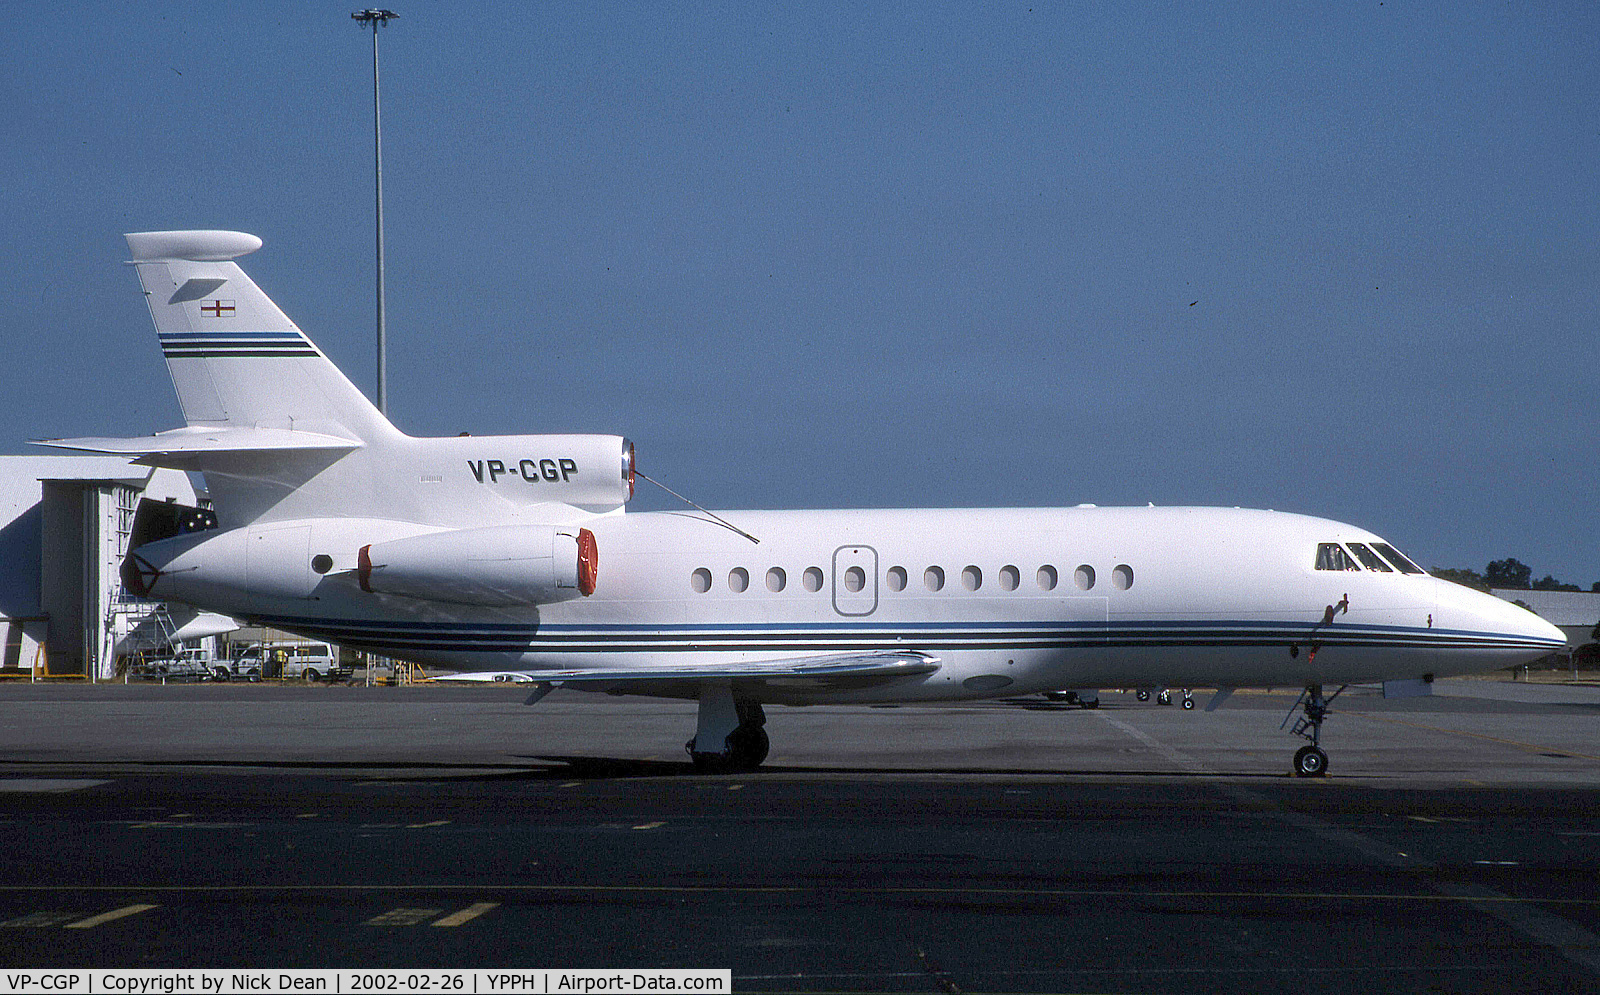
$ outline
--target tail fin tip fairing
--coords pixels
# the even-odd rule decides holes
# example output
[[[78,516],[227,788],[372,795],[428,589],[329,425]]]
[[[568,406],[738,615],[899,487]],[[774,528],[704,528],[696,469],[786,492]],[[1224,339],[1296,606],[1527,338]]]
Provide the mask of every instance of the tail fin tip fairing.
[[[154,261],[225,262],[258,250],[264,244],[259,237],[247,233],[221,230],[197,230],[193,231],[166,231],[131,233],[125,235],[134,263]]]

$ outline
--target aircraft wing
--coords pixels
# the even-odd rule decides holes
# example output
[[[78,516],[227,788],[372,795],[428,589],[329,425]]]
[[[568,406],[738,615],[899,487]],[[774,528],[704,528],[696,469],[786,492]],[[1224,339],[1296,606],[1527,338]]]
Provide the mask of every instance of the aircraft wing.
[[[590,668],[563,670],[507,670],[457,674],[434,678],[438,681],[536,683],[550,687],[559,686],[578,690],[661,694],[665,686],[696,685],[711,681],[730,681],[735,687],[752,686],[814,690],[859,688],[936,671],[940,665],[936,656],[918,651],[883,652],[823,655],[743,663],[619,669]]]

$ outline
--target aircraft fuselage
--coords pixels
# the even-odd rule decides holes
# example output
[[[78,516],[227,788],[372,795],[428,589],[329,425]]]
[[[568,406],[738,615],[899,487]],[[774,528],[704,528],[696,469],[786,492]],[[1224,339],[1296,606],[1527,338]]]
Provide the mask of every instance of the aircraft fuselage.
[[[1521,608],[1418,572],[1316,568],[1319,544],[1382,542],[1363,530],[1320,518],[1236,508],[1076,508],[730,512],[724,516],[760,539],[759,545],[696,513],[655,512],[599,515],[575,522],[595,534],[601,563],[594,595],[540,606],[467,607],[363,591],[350,580],[357,549],[420,529],[400,523],[334,519],[275,522],[219,535],[168,540],[187,551],[168,564],[153,593],[343,644],[459,670],[559,670],[590,667],[653,668],[912,648],[938,658],[938,671],[854,690],[764,684],[752,693],[770,702],[951,700],[1083,686],[1304,686],[1476,672],[1514,664],[1552,649],[1544,623]],[[320,554],[329,566],[320,576],[310,566]],[[162,555],[156,543],[139,551],[146,558]]]

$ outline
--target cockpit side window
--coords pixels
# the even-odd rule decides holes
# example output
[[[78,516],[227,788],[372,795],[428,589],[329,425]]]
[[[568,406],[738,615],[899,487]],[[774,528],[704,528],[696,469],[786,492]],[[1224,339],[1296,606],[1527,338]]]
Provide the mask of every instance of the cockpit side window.
[[[1347,545],[1360,561],[1363,566],[1370,570],[1381,572],[1393,572],[1392,568],[1368,547],[1364,544],[1352,542]]]
[[[1377,542],[1372,544],[1378,552],[1403,573],[1408,574],[1426,574],[1424,570],[1396,550],[1393,546],[1386,543]]]
[[[1340,571],[1360,571],[1361,567],[1356,562],[1338,543],[1319,543],[1317,550],[1315,569],[1319,570]]]

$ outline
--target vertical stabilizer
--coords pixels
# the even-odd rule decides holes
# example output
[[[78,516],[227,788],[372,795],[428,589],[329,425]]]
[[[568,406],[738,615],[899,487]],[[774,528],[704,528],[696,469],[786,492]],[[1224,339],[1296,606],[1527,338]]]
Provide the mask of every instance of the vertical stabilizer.
[[[256,235],[226,231],[135,232],[126,237],[187,423],[192,427],[293,429],[349,438],[370,444],[398,434],[388,421],[232,260],[262,246]]]
[[[291,541],[307,520],[365,519],[439,528],[478,527],[487,522],[553,524],[622,508],[633,492],[633,450],[626,438],[604,435],[544,435],[413,438],[400,433],[233,261],[263,244],[253,235],[226,231],[137,232],[126,236],[188,427],[141,437],[59,439],[40,442],[57,448],[135,456],[144,464],[203,473],[220,529],[295,523],[285,534]]]

